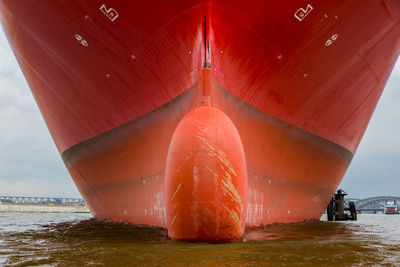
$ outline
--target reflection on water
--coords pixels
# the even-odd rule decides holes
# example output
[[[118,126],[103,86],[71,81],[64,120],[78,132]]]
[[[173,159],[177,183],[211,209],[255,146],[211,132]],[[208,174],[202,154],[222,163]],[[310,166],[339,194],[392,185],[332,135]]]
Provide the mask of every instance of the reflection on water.
[[[67,266],[92,264],[99,265],[178,266],[250,266],[285,264],[297,264],[312,265],[323,264],[350,265],[395,264],[400,262],[400,215],[359,215],[358,222],[331,222],[321,221],[298,224],[280,225],[272,225],[262,228],[247,229],[244,242],[223,244],[189,243],[170,240],[164,229],[105,222],[92,219],[86,214],[38,214],[0,213],[0,265],[12,266],[51,265]]]

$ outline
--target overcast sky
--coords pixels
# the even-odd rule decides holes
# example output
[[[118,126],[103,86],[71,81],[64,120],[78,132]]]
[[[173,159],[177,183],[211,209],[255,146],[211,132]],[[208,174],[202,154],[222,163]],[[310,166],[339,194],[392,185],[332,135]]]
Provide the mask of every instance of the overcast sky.
[[[31,93],[25,81],[2,31],[0,28],[0,187],[0,195],[35,196],[64,197],[81,197],[72,181],[53,142]],[[380,195],[393,195],[400,196],[400,76],[400,63],[398,63],[393,72],[356,154],[344,178],[340,187],[347,191],[351,197],[361,198]]]

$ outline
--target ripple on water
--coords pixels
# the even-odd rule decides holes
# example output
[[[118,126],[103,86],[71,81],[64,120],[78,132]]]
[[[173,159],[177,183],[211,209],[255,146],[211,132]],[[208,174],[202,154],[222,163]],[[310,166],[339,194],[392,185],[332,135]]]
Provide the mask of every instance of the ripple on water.
[[[4,229],[0,231],[0,264],[12,266],[25,265],[62,265],[66,266],[91,264],[112,265],[145,265],[180,266],[184,265],[213,266],[227,265],[236,266],[291,264],[342,264],[349,265],[356,264],[368,265],[400,262],[400,243],[399,232],[400,216],[370,215],[360,215],[358,222],[328,222],[322,221],[294,224],[275,224],[260,228],[248,228],[243,242],[222,244],[190,243],[169,240],[166,229],[118,223],[112,223],[91,219],[86,215],[15,215],[7,215],[9,219],[14,218],[18,225],[4,227],[4,217],[0,217],[0,226]]]

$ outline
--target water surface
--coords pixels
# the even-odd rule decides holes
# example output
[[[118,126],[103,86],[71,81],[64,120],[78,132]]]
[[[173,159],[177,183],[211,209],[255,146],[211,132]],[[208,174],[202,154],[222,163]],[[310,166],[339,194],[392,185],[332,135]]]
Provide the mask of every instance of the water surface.
[[[357,222],[331,222],[321,221],[297,224],[281,225],[271,225],[266,227],[247,229],[243,242],[222,244],[192,243],[174,241],[169,239],[165,229],[138,226],[94,220],[89,214],[46,214],[24,213],[0,213],[0,265],[13,266],[57,265],[62,266],[80,265],[137,266],[270,266],[279,264],[290,265],[400,265],[400,215],[361,214]]]

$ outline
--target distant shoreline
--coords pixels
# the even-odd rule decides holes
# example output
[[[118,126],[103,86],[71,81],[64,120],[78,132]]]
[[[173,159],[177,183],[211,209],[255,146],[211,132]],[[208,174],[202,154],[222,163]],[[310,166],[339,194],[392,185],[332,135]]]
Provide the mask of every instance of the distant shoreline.
[[[10,212],[33,213],[90,213],[89,209],[87,207],[77,206],[52,205],[30,204],[20,204],[4,203],[0,203],[0,212]]]

